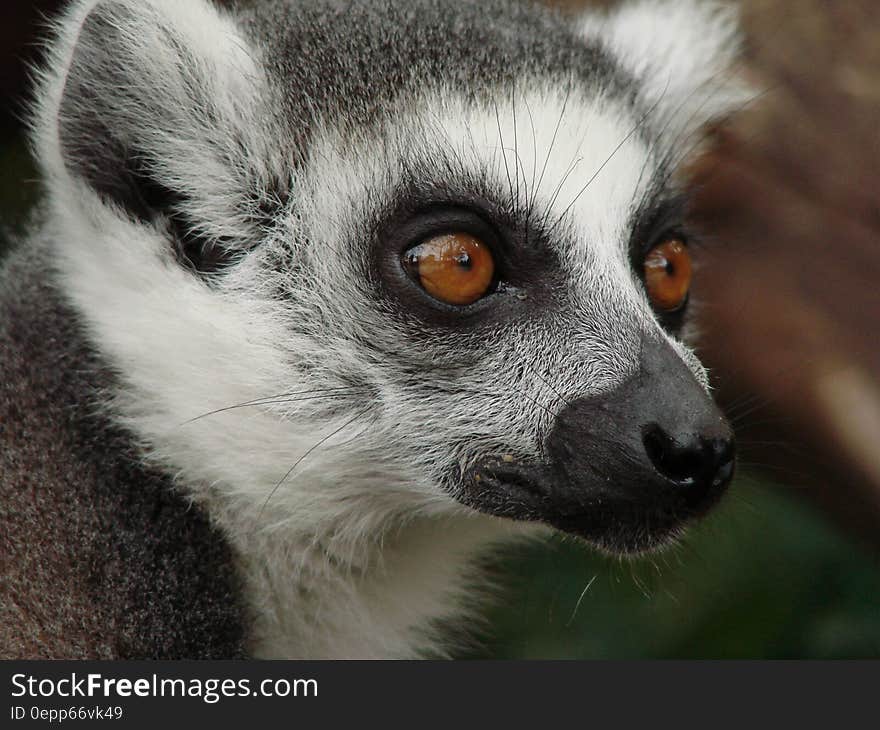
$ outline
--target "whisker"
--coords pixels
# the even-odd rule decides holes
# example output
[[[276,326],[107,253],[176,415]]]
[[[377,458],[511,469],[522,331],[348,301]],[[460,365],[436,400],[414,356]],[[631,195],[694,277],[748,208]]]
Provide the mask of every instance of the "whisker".
[[[739,430],[743,428],[747,428],[752,429],[765,426],[782,427],[793,425],[793,418],[780,415],[771,418],[767,418],[756,421],[750,421],[747,423],[740,418],[729,419],[735,430]]]
[[[566,406],[570,405],[566,398],[559,393],[559,391],[542,376],[537,369],[532,366],[524,359],[520,362],[533,373],[543,384],[549,388],[560,401]]]
[[[547,205],[541,224],[542,228],[546,228],[548,218],[567,180],[578,166],[583,160],[583,156],[577,156],[570,164],[556,188]],[[577,151],[580,152],[580,144]]]
[[[537,172],[537,138],[533,115],[527,99],[524,96],[524,102],[529,118],[529,122],[532,135],[533,145],[533,159],[532,178],[531,182],[532,188],[532,195],[526,195],[529,200],[529,210],[531,211],[535,187]]]
[[[557,414],[538,400],[524,392],[520,391],[520,395],[526,398],[534,403],[542,409],[555,420]]]
[[[310,397],[299,399],[283,400],[297,395],[310,396],[314,394],[314,398],[329,397],[335,393],[339,397],[369,391],[370,388],[354,386],[341,386],[332,388],[314,389],[282,393],[220,408],[207,412],[183,422],[181,426],[185,425],[209,416],[236,409],[287,402],[298,402],[298,400],[310,400]]]
[[[751,394],[738,399],[726,409],[730,420],[740,422],[763,409],[767,409],[778,403],[780,398],[795,385],[790,383],[777,388],[773,396],[762,393]],[[801,363],[781,368],[771,376],[774,381],[779,376],[801,367]]]
[[[266,508],[269,502],[276,492],[300,464],[317,449],[334,436],[346,428],[359,418],[367,413],[373,406],[369,406],[356,414],[340,426],[325,436],[300,456],[297,460],[272,489],[266,499],[259,513],[257,522],[259,523]]]
[[[515,211],[516,207],[516,202],[514,198],[513,184],[510,174],[509,166],[507,162],[506,156],[504,139],[502,129],[500,122],[500,117],[497,104],[493,98],[493,104],[498,132],[501,146],[502,156],[505,168],[511,200],[511,209]]]
[[[750,407],[766,397],[760,393],[745,393],[745,394],[733,400],[726,404],[725,409],[728,415],[733,415],[745,408]]]
[[[793,477],[799,480],[810,481],[811,475],[807,472],[786,466],[764,462],[748,461],[741,461],[740,466],[747,469],[762,471],[771,471],[786,477]],[[777,486],[793,489],[807,489],[803,485],[787,482],[783,483],[777,483]]]
[[[569,83],[566,94],[559,117],[556,124],[542,169],[540,176],[533,192],[534,196],[531,205],[534,206],[538,193],[543,181],[556,141],[566,110],[573,84]]]
[[[611,153],[599,167],[577,194],[571,202],[562,212],[548,232],[549,235],[558,225],[592,183],[596,179],[624,145],[643,125],[665,97],[669,84],[668,82],[663,92],[653,104],[646,110],[638,121],[620,141]]]
[[[769,399],[759,394],[755,394],[735,408],[726,409],[729,420],[736,421],[744,419],[772,405]]]
[[[529,122],[532,135],[533,161],[531,186],[532,184],[532,191],[526,193],[527,203],[525,226],[525,241],[527,247],[528,245],[528,239],[531,227],[531,218],[534,208],[535,186],[537,171],[537,139],[533,116],[528,100],[524,97],[524,102],[529,118]]]
[[[730,78],[746,65],[745,58],[727,68],[721,69],[696,87],[670,112],[658,138],[663,134],[681,110],[697,93],[701,93],[707,87],[714,85],[713,92],[706,95],[702,102],[689,115],[674,139],[668,144],[669,152],[660,165],[667,165],[669,170],[660,187],[665,187],[671,175],[675,173],[678,167],[704,140],[704,134],[701,125],[691,131],[685,138],[681,137],[691,125],[693,121],[705,108],[709,103],[717,99],[724,90],[724,83],[718,83],[720,77]],[[752,104],[764,94],[766,90],[757,93],[745,99],[739,106],[727,113],[728,118],[733,116]],[[672,156],[683,142],[696,135],[696,141],[687,147],[685,152],[679,155],[677,159]]]
[[[516,113],[516,102],[515,98],[516,90],[515,80],[511,92],[511,106],[513,123],[514,137],[514,144],[515,162],[519,163],[518,144],[517,137],[518,135]],[[519,177],[519,166],[515,167],[516,181],[516,198],[514,210],[518,210],[520,198]]]
[[[317,395],[293,398],[287,398],[268,401],[252,405],[260,406],[265,405],[280,405],[318,400],[339,399],[372,392],[368,389],[358,391],[354,391],[343,393],[334,393],[322,395]]]
[[[800,448],[794,443],[782,440],[764,440],[742,439],[738,439],[737,444],[742,445],[768,446],[777,447],[783,449],[803,452],[803,449]]]
[[[542,217],[541,224],[541,229],[546,230],[548,220],[559,196],[561,194],[566,181],[583,159],[581,153],[584,144],[588,136],[588,129],[585,129],[572,156],[572,161],[554,191]]]
[[[565,626],[569,628],[575,619],[580,606],[587,593],[598,578],[598,572],[589,581],[584,588],[579,597],[572,613],[568,621]]]
[[[670,126],[684,106],[692,100],[695,95],[717,80],[723,74],[733,75],[733,68],[718,71],[703,83],[698,85],[690,92],[671,110],[666,115],[666,119],[663,125],[656,134],[646,156],[633,192],[633,204],[637,201],[645,173],[652,159],[653,155]],[[674,149],[679,140],[680,133],[670,147]],[[694,119],[693,113],[688,120],[688,124]],[[716,87],[716,94],[720,92],[720,87]],[[698,108],[698,111],[702,109],[705,102]]]
[[[670,148],[669,153],[664,161],[667,171],[666,175],[660,180],[660,187],[665,187],[668,182],[677,171],[683,161],[687,160],[704,141],[705,136],[703,130],[698,127],[692,130],[684,138],[682,135],[689,122],[677,136]],[[747,98],[743,103],[728,113],[731,118],[753,104],[759,99],[773,91],[773,87],[768,87]],[[681,143],[689,143],[675,158],[673,155]],[[706,180],[711,179],[712,173],[707,173]],[[697,112],[690,116],[692,120]],[[692,138],[694,142],[689,142]]]

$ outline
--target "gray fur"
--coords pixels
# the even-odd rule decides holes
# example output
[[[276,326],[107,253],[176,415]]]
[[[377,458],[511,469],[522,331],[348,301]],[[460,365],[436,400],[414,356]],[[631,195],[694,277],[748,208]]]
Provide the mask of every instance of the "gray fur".
[[[445,2],[438,0],[351,2],[328,0],[306,3],[282,3],[258,0],[242,15],[244,32],[262,52],[266,69],[281,92],[284,120],[301,150],[309,150],[308,133],[317,122],[348,130],[378,122],[403,98],[421,93],[426,86],[449,86],[473,101],[491,101],[497,91],[537,77],[552,79],[564,87],[574,82],[591,94],[609,90],[618,97],[634,99],[636,88],[629,74],[601,47],[598,39],[584,39],[570,19],[533,4],[511,0],[489,0],[485,2]]]
[[[0,507],[0,658],[24,658],[228,658],[242,655],[242,608],[228,547],[200,510],[174,490],[168,477],[143,467],[131,436],[101,413],[105,392],[113,387],[114,375],[85,339],[79,320],[56,290],[50,255],[37,239],[5,263],[0,282]]]

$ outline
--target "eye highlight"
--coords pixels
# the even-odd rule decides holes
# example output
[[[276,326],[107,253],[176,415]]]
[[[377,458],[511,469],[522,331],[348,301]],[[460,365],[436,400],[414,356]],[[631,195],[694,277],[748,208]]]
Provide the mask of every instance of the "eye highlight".
[[[691,257],[684,242],[676,238],[667,240],[652,248],[645,257],[643,265],[646,288],[651,303],[657,310],[666,313],[672,313],[682,308],[687,300],[692,278],[692,266]]]
[[[475,236],[464,232],[456,232],[433,237],[412,247],[403,254],[404,264],[417,283],[432,297],[446,304],[464,306],[475,302],[490,292],[495,282],[495,263],[490,247]]]

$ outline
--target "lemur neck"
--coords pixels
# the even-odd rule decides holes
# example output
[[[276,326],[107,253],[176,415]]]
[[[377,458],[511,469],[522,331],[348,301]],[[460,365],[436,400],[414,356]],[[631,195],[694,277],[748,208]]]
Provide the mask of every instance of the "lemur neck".
[[[420,518],[397,524],[347,556],[328,548],[320,536],[306,533],[262,533],[238,541],[239,565],[252,618],[249,650],[258,658],[410,658],[448,656],[457,643],[442,631],[441,625],[475,611],[491,595],[480,563],[495,545],[524,532],[521,527],[475,514],[469,517]]]

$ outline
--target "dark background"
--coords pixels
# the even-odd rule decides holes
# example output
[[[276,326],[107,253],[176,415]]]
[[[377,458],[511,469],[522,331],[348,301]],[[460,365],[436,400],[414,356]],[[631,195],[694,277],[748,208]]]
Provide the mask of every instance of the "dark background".
[[[511,657],[880,657],[880,206],[880,19],[875,2],[803,0],[742,0],[746,48],[742,72],[761,93],[756,101],[713,134],[713,150],[694,167],[698,203],[695,215],[718,239],[704,254],[697,282],[703,336],[699,349],[740,436],[741,470],[727,503],[692,533],[685,546],[634,563],[598,557],[574,542],[560,539],[545,548],[519,548],[498,564],[506,590],[484,633],[485,647],[465,655]],[[58,1],[3,0],[0,24],[0,253],[21,236],[41,190],[23,140],[22,122],[27,86],[26,64],[38,59],[41,17],[52,15]]]

